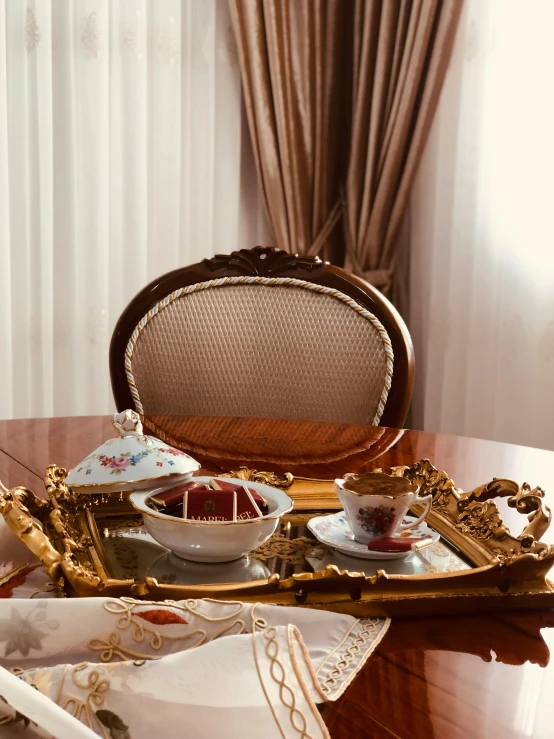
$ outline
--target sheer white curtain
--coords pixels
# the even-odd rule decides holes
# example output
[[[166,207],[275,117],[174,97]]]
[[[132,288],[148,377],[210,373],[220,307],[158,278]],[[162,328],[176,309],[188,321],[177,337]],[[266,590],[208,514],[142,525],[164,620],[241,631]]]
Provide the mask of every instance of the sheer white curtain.
[[[123,307],[140,288],[160,274],[215,253],[270,240],[258,193],[246,122],[241,109],[240,74],[225,0],[0,0],[0,417],[104,413],[112,410],[107,354],[111,331]]]
[[[554,66],[554,2],[550,0],[467,0],[448,76],[411,199],[409,221],[411,248],[411,326],[419,365],[414,408],[414,427],[493,439],[554,449],[554,100],[552,83]]]

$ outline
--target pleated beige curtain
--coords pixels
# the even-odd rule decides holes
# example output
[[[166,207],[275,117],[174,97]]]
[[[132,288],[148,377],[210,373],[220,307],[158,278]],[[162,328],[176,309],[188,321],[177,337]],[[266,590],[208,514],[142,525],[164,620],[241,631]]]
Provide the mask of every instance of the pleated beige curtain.
[[[229,5],[237,41],[245,103],[260,183],[276,242],[283,249],[304,254],[320,252],[340,214],[338,205],[330,222],[329,216],[338,199],[340,179],[337,169],[340,152],[337,147],[340,99],[340,48],[344,26],[341,0],[328,0],[324,2],[301,1],[230,0]]]
[[[346,267],[389,294],[394,281],[396,243],[410,188],[438,100],[453,44],[463,0],[228,0],[238,46],[245,102],[261,187],[277,244],[282,248],[303,254],[323,254],[334,261],[341,261],[336,240],[342,241],[342,254]],[[343,228],[334,230],[342,216]]]

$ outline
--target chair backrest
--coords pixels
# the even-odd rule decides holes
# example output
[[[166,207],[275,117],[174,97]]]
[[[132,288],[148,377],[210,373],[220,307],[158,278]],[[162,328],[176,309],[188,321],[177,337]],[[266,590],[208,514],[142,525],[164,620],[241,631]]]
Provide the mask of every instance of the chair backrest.
[[[389,301],[372,286],[341,269],[315,258],[299,257],[269,246],[219,255],[160,277],[141,291],[126,308],[115,327],[110,349],[110,365],[113,391],[118,410],[133,408],[145,416],[238,416],[283,418],[403,426],[412,393],[414,369],[413,348],[407,327]]]

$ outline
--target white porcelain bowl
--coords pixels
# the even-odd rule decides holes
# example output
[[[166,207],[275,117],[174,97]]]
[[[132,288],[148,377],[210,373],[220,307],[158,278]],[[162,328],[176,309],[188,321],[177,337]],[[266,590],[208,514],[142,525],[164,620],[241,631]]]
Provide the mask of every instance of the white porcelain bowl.
[[[276,529],[282,515],[292,510],[293,502],[291,498],[280,490],[264,484],[225,478],[226,481],[244,484],[260,493],[267,501],[269,511],[268,515],[258,518],[239,521],[215,521],[201,522],[165,515],[151,508],[148,504],[148,498],[160,491],[160,488],[146,492],[133,492],[129,498],[134,508],[142,513],[145,526],[148,532],[156,541],[184,559],[199,562],[222,562],[233,561],[252,551],[269,539]],[[207,483],[212,477],[194,477],[195,481]]]

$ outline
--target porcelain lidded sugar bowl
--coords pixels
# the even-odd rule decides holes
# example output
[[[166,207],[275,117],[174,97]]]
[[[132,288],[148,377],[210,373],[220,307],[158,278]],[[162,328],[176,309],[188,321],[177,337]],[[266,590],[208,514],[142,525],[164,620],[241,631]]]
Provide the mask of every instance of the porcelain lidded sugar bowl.
[[[126,491],[167,488],[187,480],[201,467],[198,462],[182,451],[166,444],[159,439],[144,434],[139,414],[132,410],[127,410],[113,415],[112,423],[120,435],[108,440],[73,468],[64,482],[76,493],[108,494]]]

